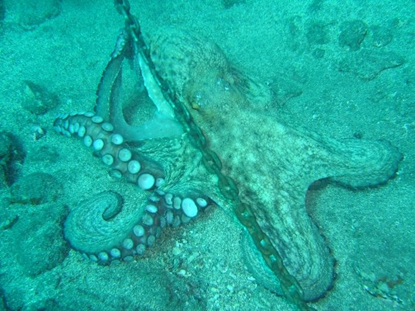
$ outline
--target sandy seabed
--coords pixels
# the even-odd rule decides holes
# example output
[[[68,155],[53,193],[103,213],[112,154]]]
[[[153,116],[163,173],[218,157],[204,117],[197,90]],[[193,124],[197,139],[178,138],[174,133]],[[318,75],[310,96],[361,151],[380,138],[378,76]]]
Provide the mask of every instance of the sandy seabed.
[[[2,133],[2,176],[0,215],[0,285],[3,310],[293,310],[284,298],[275,295],[259,285],[245,268],[239,243],[242,230],[224,211],[217,209],[188,226],[166,232],[163,239],[140,260],[127,264],[100,266],[86,260],[65,243],[62,233],[62,223],[68,210],[90,194],[112,189],[133,196],[134,188],[108,180],[105,168],[76,140],[69,140],[56,134],[52,126],[56,113],[93,109],[97,86],[123,22],[110,1],[15,1],[0,2],[4,10],[0,33],[0,101],[0,129]],[[397,176],[384,186],[356,191],[332,184],[309,192],[307,202],[309,213],[321,229],[337,261],[335,286],[325,297],[310,305],[319,310],[415,310],[415,211],[414,207],[415,179],[415,52],[415,3],[411,1],[321,1],[184,0],[152,2],[131,0],[132,12],[139,17],[144,32],[151,32],[163,27],[174,27],[207,37],[220,46],[233,66],[269,86],[272,97],[268,112],[282,123],[330,137],[390,140],[404,155]],[[41,200],[28,201],[13,192],[13,186],[32,173],[48,173],[57,180]]]

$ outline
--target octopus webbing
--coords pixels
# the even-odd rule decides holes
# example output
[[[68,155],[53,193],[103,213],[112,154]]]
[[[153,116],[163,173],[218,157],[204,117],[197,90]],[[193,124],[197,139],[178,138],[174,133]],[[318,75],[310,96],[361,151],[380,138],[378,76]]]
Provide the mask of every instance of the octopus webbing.
[[[94,261],[105,264],[115,261],[130,261],[153,245],[164,227],[185,224],[213,205],[223,208],[240,220],[249,233],[243,241],[246,263],[259,282],[278,293],[288,296],[292,293],[294,302],[318,300],[332,287],[334,279],[334,259],[329,248],[304,207],[306,191],[315,181],[325,179],[356,189],[385,183],[396,173],[401,156],[397,149],[386,142],[351,139],[340,141],[322,138],[313,133],[305,134],[282,124],[270,116],[262,105],[256,105],[254,92],[258,92],[258,83],[231,67],[220,47],[204,38],[195,37],[182,32],[167,30],[144,39],[136,20],[123,5],[126,27],[121,34],[98,88],[95,111],[60,115],[54,123],[55,129],[62,135],[79,137],[110,170],[111,176],[137,185],[137,197],[143,204],[135,207],[119,194],[111,191],[98,194],[78,205],[69,215],[65,223],[65,236],[72,246]],[[132,58],[135,72],[141,77],[149,97],[156,108],[153,118],[137,126],[130,125],[124,116],[121,95],[123,63]]]

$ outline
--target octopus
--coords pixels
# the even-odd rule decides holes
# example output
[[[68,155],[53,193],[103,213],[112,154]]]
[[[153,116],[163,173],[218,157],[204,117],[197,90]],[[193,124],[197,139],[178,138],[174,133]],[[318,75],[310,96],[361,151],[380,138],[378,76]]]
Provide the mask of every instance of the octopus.
[[[96,194],[72,209],[64,224],[64,233],[71,246],[95,262],[105,265],[120,261],[128,263],[141,255],[156,242],[165,227],[177,227],[195,220],[208,209],[215,207],[223,208],[233,217],[239,220],[246,233],[242,243],[247,265],[257,281],[280,295],[284,295],[303,309],[307,309],[307,302],[318,300],[332,288],[335,279],[334,258],[320,231],[307,212],[305,204],[306,193],[313,183],[323,180],[356,189],[384,184],[395,175],[402,156],[397,149],[387,142],[358,139],[335,140],[295,129],[280,123],[271,116],[263,105],[256,104],[255,97],[262,90],[261,85],[231,66],[222,50],[208,39],[175,30],[164,29],[147,37],[142,34],[137,20],[131,14],[127,3],[118,1],[118,7],[125,17],[126,25],[120,36],[99,84],[94,112],[79,112],[59,115],[54,124],[55,130],[65,136],[79,138],[109,170],[113,178],[136,185],[139,207],[120,194],[111,190]],[[123,105],[122,77],[128,60],[134,73],[144,86],[140,100],[136,103],[137,113],[127,113]],[[146,102],[151,101],[153,112],[148,116],[142,112]]]

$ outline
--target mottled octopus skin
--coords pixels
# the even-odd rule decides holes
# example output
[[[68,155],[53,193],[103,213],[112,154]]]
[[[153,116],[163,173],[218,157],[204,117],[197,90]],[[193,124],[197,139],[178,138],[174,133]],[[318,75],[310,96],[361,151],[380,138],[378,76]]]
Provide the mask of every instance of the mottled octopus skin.
[[[340,141],[322,138],[311,132],[305,133],[281,124],[264,109],[253,101],[258,94],[258,87],[261,83],[240,74],[229,65],[224,55],[217,46],[205,39],[195,39],[180,32],[165,33],[154,36],[151,45],[155,65],[163,79],[184,99],[195,121],[206,135],[210,148],[218,153],[223,165],[223,173],[234,179],[240,191],[239,198],[251,207],[264,233],[268,236],[280,255],[287,270],[300,284],[305,302],[316,300],[332,287],[334,276],[334,259],[324,239],[306,211],[305,198],[309,186],[317,180],[328,179],[349,187],[358,188],[383,184],[395,174],[402,156],[396,148],[386,142],[349,139]],[[268,287],[280,292],[278,282],[257,253],[252,256],[248,248],[246,257],[254,275]],[[180,84],[175,77],[189,77]],[[220,206],[220,198],[211,198]],[[174,68],[174,75],[169,75],[169,68]],[[245,246],[254,247],[248,240]]]
[[[382,184],[395,175],[401,155],[390,143],[352,139],[341,141],[321,138],[313,133],[305,133],[281,124],[253,101],[260,84],[232,69],[222,51],[214,44],[205,39],[196,39],[181,32],[166,32],[150,37],[150,49],[157,72],[171,88],[180,100],[186,104],[196,123],[203,131],[211,149],[217,153],[223,165],[223,173],[234,179],[240,191],[239,198],[251,207],[262,230],[269,238],[282,259],[287,270],[300,284],[304,301],[316,300],[327,292],[332,286],[334,277],[334,259],[324,239],[305,209],[305,198],[308,187],[317,180],[328,179],[344,185],[357,188]],[[176,156],[179,160],[175,167],[182,172],[178,178],[170,178],[167,182],[171,188],[178,187],[185,196],[191,183],[195,184],[201,196],[232,213],[232,205],[218,191],[214,176],[206,172],[201,163],[191,155],[186,163],[183,151],[180,155],[173,153],[167,158],[173,162]],[[281,294],[277,280],[253,250],[249,248],[253,245],[247,237],[245,242],[247,263],[259,282]],[[156,161],[147,156],[149,168],[157,176],[159,167],[163,168],[163,157],[158,157],[157,152],[166,152],[161,148],[152,150]],[[60,131],[67,135],[66,118],[61,117],[58,122]],[[197,153],[185,137],[180,142],[197,157]],[[188,173],[188,165],[192,166],[190,171],[201,170],[200,174]],[[134,181],[134,177],[127,175],[127,179]],[[115,152],[112,146],[108,152]]]

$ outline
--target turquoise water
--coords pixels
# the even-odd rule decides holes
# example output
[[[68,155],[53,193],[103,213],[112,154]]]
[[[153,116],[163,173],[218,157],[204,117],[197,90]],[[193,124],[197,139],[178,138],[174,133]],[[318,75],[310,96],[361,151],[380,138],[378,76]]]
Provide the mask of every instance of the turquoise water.
[[[59,136],[53,129],[55,114],[94,109],[97,87],[124,22],[110,1],[26,1],[0,1],[1,101],[0,138],[1,148],[0,263],[1,309],[17,310],[294,310],[288,299],[277,295],[260,285],[244,264],[244,252],[240,244],[243,229],[224,208],[213,209],[196,221],[176,229],[168,229],[152,248],[136,261],[105,266],[86,260],[67,243],[63,234],[63,224],[70,210],[94,194],[111,190],[138,201],[136,188],[109,178],[106,168],[79,141]],[[148,35],[168,29],[177,29],[206,38],[217,44],[234,70],[259,85],[249,96],[251,103],[279,122],[308,134],[315,133],[323,138],[385,140],[396,146],[404,156],[396,176],[384,185],[361,189],[350,189],[331,183],[312,187],[307,194],[307,211],[317,225],[336,260],[333,287],[320,299],[307,305],[318,310],[415,310],[413,263],[415,259],[414,234],[415,114],[414,91],[414,1],[342,1],[202,1],[131,1],[132,13],[139,17],[143,32]],[[125,108],[144,118],[151,118],[154,109],[149,100],[141,111],[129,106]]]

